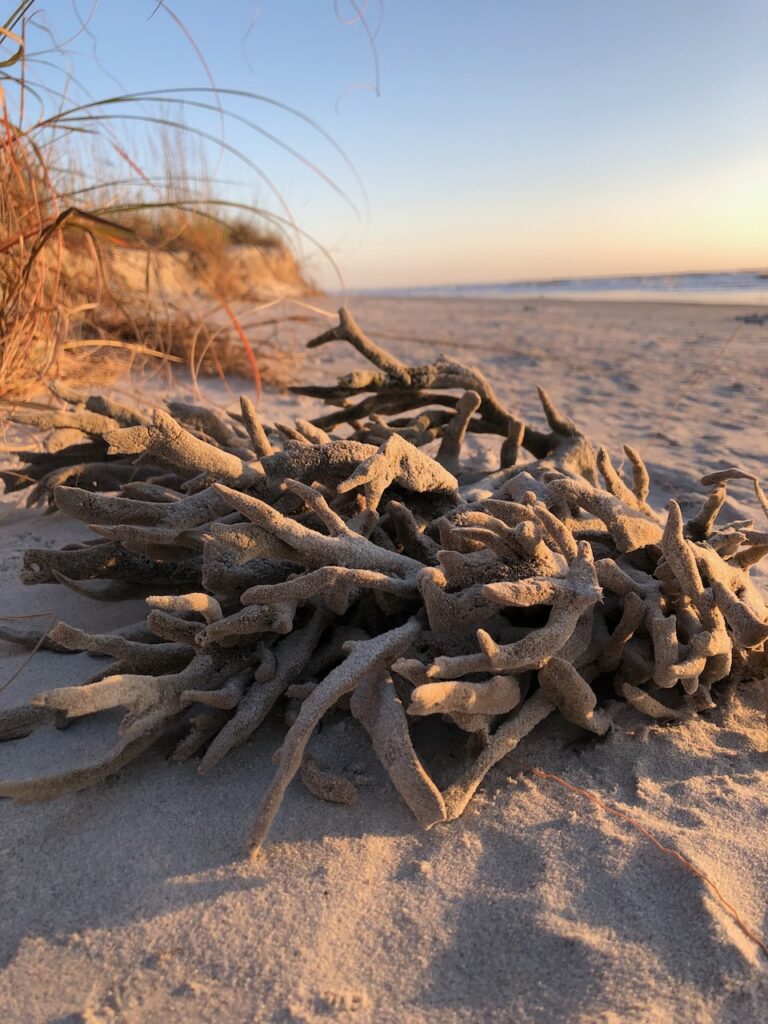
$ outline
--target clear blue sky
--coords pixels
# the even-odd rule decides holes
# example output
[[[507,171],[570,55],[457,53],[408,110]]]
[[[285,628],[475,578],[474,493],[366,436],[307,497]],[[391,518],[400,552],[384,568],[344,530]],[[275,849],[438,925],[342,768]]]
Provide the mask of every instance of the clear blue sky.
[[[375,58],[363,24],[342,24],[356,9],[349,0],[267,0],[176,0],[172,5],[200,47],[219,86],[259,92],[296,107],[327,129],[349,156],[365,188],[367,203],[354,176],[327,142],[294,118],[258,102],[226,101],[233,109],[273,132],[323,169],[361,210],[360,218],[321,179],[273,144],[237,123],[227,124],[226,140],[248,154],[279,187],[297,222],[332,252],[349,287],[490,281],[580,275],[768,266],[768,3],[763,0],[389,0],[368,5],[367,20],[376,33]],[[75,71],[92,94],[102,96],[124,90],[207,84],[200,61],[171,17],[152,0],[100,0],[91,25],[101,69],[92,61],[90,38],[76,40]],[[219,178],[243,181],[244,191],[277,212],[279,203],[249,169],[225,153],[217,167]],[[48,22],[62,33],[71,29],[74,17],[67,0],[47,0]],[[189,112],[186,120],[216,134],[217,117]],[[317,274],[332,283],[322,259],[314,261]],[[379,66],[379,95],[372,88]],[[129,139],[136,126],[119,129]],[[79,0],[83,16],[90,0]]]

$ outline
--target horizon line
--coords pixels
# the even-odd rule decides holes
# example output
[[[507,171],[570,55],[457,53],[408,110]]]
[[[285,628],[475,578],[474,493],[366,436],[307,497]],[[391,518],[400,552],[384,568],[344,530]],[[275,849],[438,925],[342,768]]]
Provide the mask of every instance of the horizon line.
[[[732,269],[675,271],[667,272],[663,271],[569,276],[560,275],[549,278],[525,278],[487,281],[455,281],[438,284],[371,286],[365,286],[348,290],[352,294],[358,294],[363,292],[378,291],[449,289],[479,287],[492,288],[496,287],[553,285],[570,282],[608,281],[613,280],[618,281],[645,278],[669,278],[702,277],[727,274],[747,274],[764,275],[768,279],[768,266]]]

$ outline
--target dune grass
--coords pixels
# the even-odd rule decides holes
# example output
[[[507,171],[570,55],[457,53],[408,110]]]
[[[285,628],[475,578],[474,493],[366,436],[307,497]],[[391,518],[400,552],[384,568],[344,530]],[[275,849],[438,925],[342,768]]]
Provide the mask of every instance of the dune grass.
[[[286,237],[292,218],[217,196],[205,160],[205,147],[216,139],[182,120],[180,109],[217,110],[226,115],[218,89],[195,89],[110,97],[79,105],[35,81],[34,63],[25,52],[25,23],[37,0],[19,3],[0,31],[0,400],[24,400],[47,382],[80,373],[86,359],[90,383],[96,383],[127,362],[161,358],[197,373],[247,373],[260,389],[262,377],[279,382],[289,372],[280,348],[252,317],[246,326],[231,304],[310,291]],[[121,143],[115,127],[132,120],[150,133],[161,152],[161,173],[151,176]],[[259,171],[255,163],[235,151],[250,171]],[[43,96],[55,111],[46,112]]]

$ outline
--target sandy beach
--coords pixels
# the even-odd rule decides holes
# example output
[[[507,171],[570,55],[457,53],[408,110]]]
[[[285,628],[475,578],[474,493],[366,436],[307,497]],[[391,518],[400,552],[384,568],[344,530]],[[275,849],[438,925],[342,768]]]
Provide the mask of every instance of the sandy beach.
[[[555,774],[631,818],[705,872],[754,933],[768,937],[768,743],[764,688],[755,683],[723,698],[716,708],[680,726],[651,723],[627,706],[605,739],[589,738],[562,719],[547,721],[490,775],[462,819],[421,832],[390,784],[360,726],[347,715],[331,713],[312,742],[319,762],[355,780],[361,796],[354,807],[331,806],[293,784],[259,861],[244,861],[244,837],[268,780],[284,728],[278,716],[205,778],[197,775],[194,762],[172,766],[158,747],[99,787],[45,804],[0,803],[0,1020],[28,1024],[132,1024],[151,1021],[273,1024],[515,1021],[520,1023],[761,1022],[768,997],[768,962],[703,882],[625,821],[531,768]],[[440,352],[480,367],[506,402],[532,424],[542,421],[535,385],[542,384],[591,439],[621,461],[624,442],[640,450],[652,474],[651,504],[661,510],[675,494],[686,510],[702,498],[701,476],[733,465],[767,479],[768,325],[744,322],[752,307],[582,301],[358,298],[350,304],[369,335],[409,363],[429,362]],[[23,507],[23,495],[0,496],[0,616],[41,616],[23,624],[45,627],[57,619],[102,632],[139,619],[143,605],[97,603],[55,586],[24,587],[18,580],[22,551],[87,538],[86,526]],[[0,744],[0,779],[20,778],[78,763],[110,744],[119,716],[110,713]],[[95,662],[84,654],[27,653],[0,641],[0,708],[18,704],[44,689],[74,683],[93,673]],[[327,382],[363,363],[348,346],[336,343],[309,354],[296,374],[304,382]],[[314,400],[269,392],[260,410],[266,420],[319,413]],[[749,484],[731,486],[726,510],[732,517],[761,519]],[[221,384],[203,385],[210,403],[234,407],[238,382],[229,394]],[[293,343],[312,337],[312,327],[293,325]],[[179,377],[173,394],[189,398],[192,385]],[[478,463],[486,456],[476,435],[469,446]],[[768,590],[766,571],[753,575]]]

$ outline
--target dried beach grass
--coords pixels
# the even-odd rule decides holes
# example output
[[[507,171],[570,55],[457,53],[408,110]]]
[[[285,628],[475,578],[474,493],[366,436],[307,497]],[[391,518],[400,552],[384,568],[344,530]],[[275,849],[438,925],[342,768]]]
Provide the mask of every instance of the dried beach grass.
[[[162,359],[171,367],[181,364],[194,374],[232,374],[281,385],[295,373],[297,353],[285,353],[280,339],[260,322],[248,326],[232,304],[241,300],[256,305],[282,297],[289,299],[315,291],[301,272],[288,237],[302,237],[286,210],[280,217],[252,204],[226,200],[214,187],[215,176],[207,168],[205,144],[216,141],[194,125],[183,121],[184,112],[218,111],[222,119],[230,115],[221,96],[262,102],[265,98],[215,89],[170,90],[112,97],[80,104],[35,78],[35,60],[26,54],[26,28],[35,0],[23,0],[0,28],[0,44],[7,48],[0,93],[0,400],[25,400],[53,380],[60,382],[78,377],[86,360],[91,383],[107,380],[127,366]],[[154,177],[142,169],[139,152],[128,152],[117,129],[138,122],[149,135],[163,170]],[[251,158],[228,147],[251,174],[259,170]],[[259,125],[245,121],[259,138]]]

